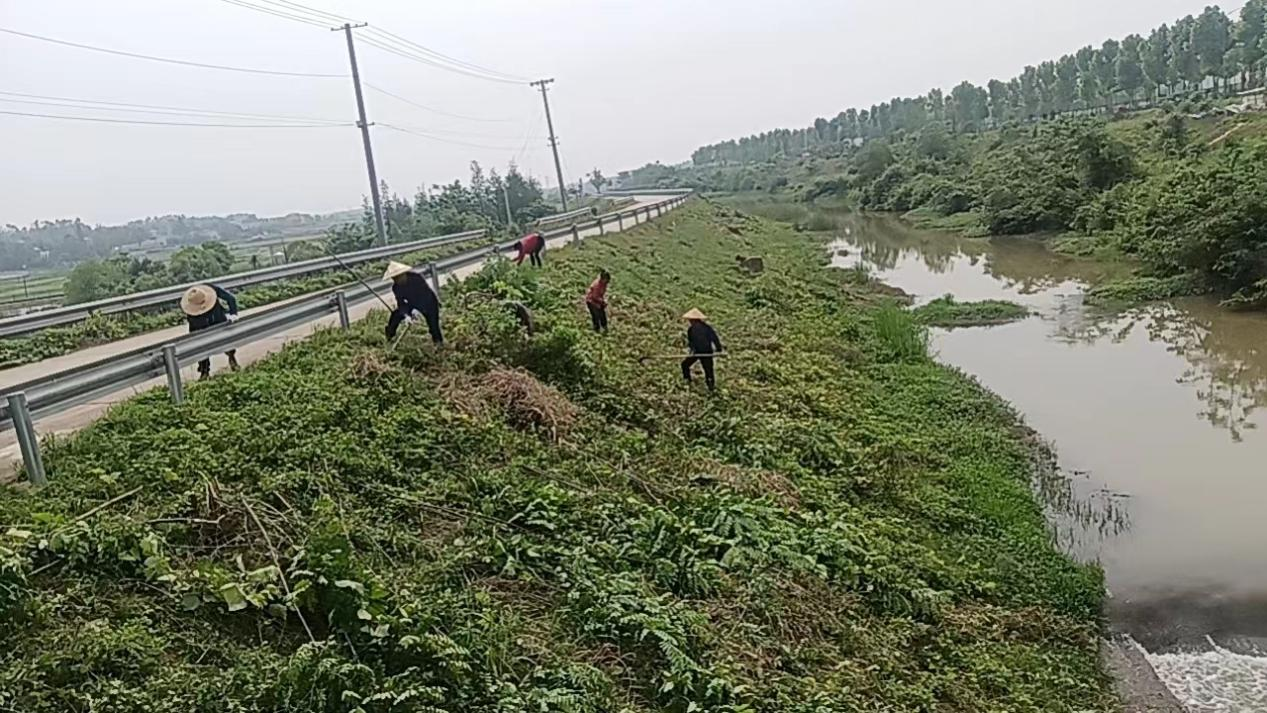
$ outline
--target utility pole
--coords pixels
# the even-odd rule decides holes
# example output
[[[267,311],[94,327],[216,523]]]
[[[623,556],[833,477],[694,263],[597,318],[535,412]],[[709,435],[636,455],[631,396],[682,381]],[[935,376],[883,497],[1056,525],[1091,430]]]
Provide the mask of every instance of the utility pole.
[[[542,95],[550,138],[550,144],[552,149],[558,182],[560,198],[563,212],[567,212],[566,185],[564,181],[559,158],[557,138],[554,133],[548,100],[547,91],[547,86],[555,81],[551,78],[530,82],[531,86],[539,87]]]
[[[508,190],[508,179],[503,179],[503,195],[508,229],[513,227],[513,221]]]
[[[352,29],[364,27],[365,23],[354,25],[346,23],[340,28],[332,28],[332,31],[345,31],[359,118],[358,126],[361,130],[372,199],[377,237],[379,243],[387,245],[386,233],[378,180],[373,157],[369,128],[367,121],[353,39]]]

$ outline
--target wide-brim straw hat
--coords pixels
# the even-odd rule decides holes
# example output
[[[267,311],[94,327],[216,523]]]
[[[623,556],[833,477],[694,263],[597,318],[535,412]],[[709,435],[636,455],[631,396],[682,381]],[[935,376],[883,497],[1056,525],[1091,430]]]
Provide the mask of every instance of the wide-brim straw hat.
[[[190,316],[199,316],[213,310],[219,300],[214,289],[208,285],[195,285],[187,290],[181,297],[180,305],[183,312]]]
[[[699,309],[693,308],[681,316],[683,320],[705,320],[706,316]]]
[[[386,268],[383,279],[386,281],[390,281],[395,277],[408,272],[412,270],[411,266],[399,262],[391,261]]]

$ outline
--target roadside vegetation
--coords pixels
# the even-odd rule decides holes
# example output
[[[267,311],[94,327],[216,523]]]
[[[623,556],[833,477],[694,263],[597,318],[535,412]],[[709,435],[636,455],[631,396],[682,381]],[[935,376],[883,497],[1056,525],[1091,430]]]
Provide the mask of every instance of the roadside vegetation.
[[[1026,307],[1011,302],[999,300],[988,300],[973,302],[959,302],[950,294],[914,309],[913,313],[918,323],[932,327],[951,328],[989,326],[999,325],[1023,319],[1029,315],[1029,311]]]
[[[175,305],[162,311],[112,314],[94,314],[84,321],[64,327],[47,328],[26,336],[0,338],[0,369],[34,363],[90,347],[182,324],[186,319]],[[267,305],[322,290],[350,285],[355,280],[346,270],[336,269],[299,278],[278,281],[247,288],[235,292],[241,310]],[[400,259],[410,263],[418,263],[441,258],[474,247],[478,242],[474,240],[409,254]],[[378,266],[354,266],[352,270],[364,279],[376,279],[382,276]],[[477,240],[487,242],[486,237]]]
[[[1110,711],[1116,706],[1097,660],[1102,574],[1056,552],[1031,489],[1034,452],[1014,413],[971,381],[928,358],[926,329],[859,273],[827,269],[826,239],[698,200],[655,223],[551,253],[542,272],[499,264],[445,292],[448,345],[440,352],[412,333],[392,352],[383,347],[380,314],[345,333],[326,331],[252,367],[192,387],[180,408],[161,389],[120,406],[88,429],[47,448],[48,489],[0,493],[0,707],[37,713],[73,710],[576,712]],[[732,351],[719,365],[719,394],[684,385],[674,360],[644,359],[682,349],[682,311],[702,308]],[[588,332],[579,297],[601,267],[613,272],[610,335]],[[508,311],[476,294],[523,300],[535,312],[538,336],[525,338]],[[762,256],[766,270],[758,277],[735,269],[735,254]]]

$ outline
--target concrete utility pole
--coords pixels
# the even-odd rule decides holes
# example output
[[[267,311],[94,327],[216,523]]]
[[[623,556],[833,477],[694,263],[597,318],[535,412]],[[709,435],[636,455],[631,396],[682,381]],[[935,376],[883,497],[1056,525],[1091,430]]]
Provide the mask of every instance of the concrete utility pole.
[[[547,86],[555,81],[551,78],[530,82],[531,86],[539,87],[542,95],[550,138],[550,144],[552,149],[558,182],[560,198],[563,212],[567,212],[568,208],[566,196],[566,185],[564,181],[557,147],[558,143],[553,128],[547,93]]]
[[[351,69],[351,74],[354,86],[359,119],[357,125],[361,130],[372,199],[377,237],[379,243],[387,246],[387,240],[380,191],[373,156],[368,122],[367,121],[353,39],[352,29],[367,26],[363,23],[355,26],[346,23],[340,28],[333,28],[332,31],[345,31]]]
[[[503,194],[508,228],[513,227],[513,220],[508,190],[508,179],[503,179]]]

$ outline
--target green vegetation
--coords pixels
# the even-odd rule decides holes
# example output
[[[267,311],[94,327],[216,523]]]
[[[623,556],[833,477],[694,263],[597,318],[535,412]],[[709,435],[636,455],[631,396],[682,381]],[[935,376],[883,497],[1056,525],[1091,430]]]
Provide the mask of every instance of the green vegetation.
[[[66,279],[64,304],[70,305],[93,301],[109,297],[221,276],[230,273],[235,258],[228,247],[221,243],[210,241],[200,245],[182,248],[174,253],[168,262],[158,262],[145,258],[135,258],[124,255],[115,256],[103,261],[89,260],[76,265]]]
[[[914,317],[921,324],[932,327],[950,328],[999,325],[1023,319],[1029,315],[1029,311],[1026,307],[1011,302],[998,300],[989,300],[974,302],[957,302],[952,295],[947,295],[912,310]]]
[[[926,357],[921,328],[870,285],[825,267],[825,240],[698,201],[655,223],[557,253],[540,272],[500,265],[447,294],[448,347],[438,352],[413,335],[391,353],[382,348],[381,317],[295,345],[254,367],[189,388],[187,404],[175,408],[161,390],[122,405],[84,432],[49,446],[46,459],[53,485],[37,493],[14,490],[0,497],[0,707],[37,713],[72,710],[579,712],[1109,711],[1116,705],[1096,661],[1102,581],[1097,569],[1073,564],[1054,549],[1030,487],[1032,455],[1012,411],[966,378]],[[703,308],[735,354],[721,365],[718,395],[681,384],[675,362],[640,363],[638,357],[679,349],[684,307]],[[578,297],[600,268],[612,270],[613,332],[602,337],[585,330]],[[471,290],[516,297],[533,307],[540,333],[529,341],[499,306],[460,299]],[[735,254],[762,255],[767,271],[755,278],[732,269]]]
[[[70,353],[77,350],[184,323],[185,317],[173,307],[164,311],[110,315],[95,314],[85,321],[68,326],[44,329],[27,336],[0,339],[0,369],[31,363]],[[241,309],[248,309],[319,291],[347,285],[354,280],[343,270],[333,270],[298,278],[270,283],[244,289],[235,294]],[[473,248],[472,241],[449,245],[436,249],[417,252],[398,258],[408,263],[419,263]],[[368,265],[353,269],[364,279],[375,279],[381,276],[381,265]],[[155,270],[163,269],[162,264],[145,262]],[[123,258],[118,264],[138,264]]]
[[[818,118],[807,128],[782,129],[702,147],[691,156],[696,168],[756,164],[804,155],[835,156],[847,154],[858,142],[909,137],[930,126],[944,126],[952,133],[973,133],[989,128],[1074,114],[1091,115],[1191,100],[1197,102],[1262,85],[1267,67],[1267,33],[1264,26],[1265,0],[1249,0],[1236,22],[1216,7],[1208,7],[1199,17],[1190,16],[1155,29],[1147,38],[1137,35],[1105,42],[1098,48],[1088,46],[1055,60],[1028,67],[1010,81],[991,80],[984,88],[965,81],[948,92],[935,88],[923,96],[897,99],[868,108],[844,110],[832,119]],[[936,136],[925,138],[925,152],[935,155],[948,151]],[[727,190],[753,190],[753,186]]]
[[[984,88],[965,82],[952,89],[843,112],[802,129],[783,129],[698,148],[689,167],[650,165],[631,173],[627,184],[686,185],[708,190],[788,193],[808,202],[833,196],[864,209],[906,213],[918,226],[978,236],[1008,234],[1076,234],[1060,244],[1068,253],[1099,258],[1124,255],[1142,265],[1141,277],[1225,297],[1228,304],[1246,308],[1267,306],[1267,120],[1232,93],[1262,86],[1267,72],[1267,0],[1250,0],[1234,19],[1214,6],[1144,36],[1132,35],[1030,67],[1010,81],[991,80]],[[1137,284],[1112,288],[1120,294],[1139,293]]]

